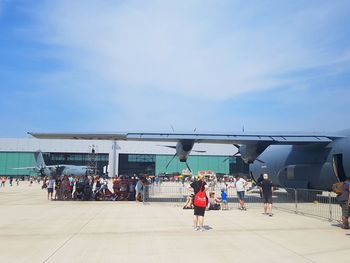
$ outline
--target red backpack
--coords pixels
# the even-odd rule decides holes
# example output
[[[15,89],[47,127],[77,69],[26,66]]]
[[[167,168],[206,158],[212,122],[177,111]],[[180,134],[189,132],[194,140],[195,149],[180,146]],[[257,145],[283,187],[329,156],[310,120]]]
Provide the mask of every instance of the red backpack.
[[[196,207],[200,207],[202,208],[206,207],[207,203],[206,193],[203,191],[202,190],[204,182],[203,182],[199,191],[199,193],[198,191],[194,197],[194,204]]]

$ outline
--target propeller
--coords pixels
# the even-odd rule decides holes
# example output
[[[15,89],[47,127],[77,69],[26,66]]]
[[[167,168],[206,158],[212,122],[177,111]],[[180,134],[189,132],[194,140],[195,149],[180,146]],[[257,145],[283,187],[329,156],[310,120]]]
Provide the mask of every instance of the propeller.
[[[165,147],[169,148],[176,149],[176,146],[166,145],[156,145],[158,146]]]
[[[192,171],[188,164],[187,159],[186,162],[185,162],[188,169],[192,174]]]
[[[229,159],[233,157],[239,156],[243,156],[242,155],[240,151],[241,146],[238,144],[232,144],[237,148],[237,152],[231,156],[223,160],[223,162],[225,162]],[[255,157],[254,162],[255,160],[261,163],[265,163],[265,162],[257,158],[256,159]]]
[[[177,155],[176,153],[175,153],[166,166],[166,170],[170,164]]]
[[[170,164],[174,159],[177,155],[177,153],[175,153],[169,161],[167,165],[166,166],[166,170]],[[190,172],[192,172],[191,168],[190,168],[188,163],[187,160],[185,161],[187,168],[188,168]]]
[[[224,159],[223,162],[225,162],[231,158],[238,156],[241,156],[240,149],[240,145],[236,144],[232,144],[237,148],[237,152],[235,153],[231,156]]]
[[[158,146],[165,147],[169,148],[176,149],[176,146],[166,145],[156,145]],[[204,150],[192,150],[192,152],[202,153],[206,153],[206,151]]]

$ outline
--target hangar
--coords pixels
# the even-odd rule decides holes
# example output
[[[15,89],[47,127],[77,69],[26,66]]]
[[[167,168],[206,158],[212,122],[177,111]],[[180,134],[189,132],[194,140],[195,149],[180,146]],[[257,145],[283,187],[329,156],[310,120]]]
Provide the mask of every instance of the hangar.
[[[48,165],[64,164],[81,165],[88,165],[91,160],[91,155],[92,149],[95,153],[94,159],[100,175],[108,172],[109,176],[118,175],[129,175],[143,173],[145,174],[156,175],[163,173],[179,173],[186,168],[186,164],[181,162],[176,158],[169,163],[175,153],[173,149],[166,147],[169,144],[158,142],[110,141],[58,140],[51,140],[28,138],[0,138],[0,176],[23,176],[34,175],[32,171],[28,170],[18,170],[14,168],[35,166],[34,152],[39,150],[43,152],[44,161]],[[232,157],[236,150],[233,145],[195,144],[194,149],[204,151],[203,153],[191,153],[188,159],[188,163],[195,175],[201,170],[210,170],[216,173],[225,174],[248,173],[248,166],[244,164],[240,158]]]

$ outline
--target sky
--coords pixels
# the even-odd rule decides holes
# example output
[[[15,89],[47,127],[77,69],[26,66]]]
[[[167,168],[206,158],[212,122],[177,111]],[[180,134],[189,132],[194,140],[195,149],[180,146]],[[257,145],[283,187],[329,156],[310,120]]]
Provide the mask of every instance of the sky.
[[[208,132],[240,132],[243,128],[247,132],[267,132],[271,131],[292,132],[332,132],[350,128],[350,2],[337,0],[331,1],[314,0],[294,1],[175,0],[123,1],[62,0],[58,1],[30,0],[0,0],[0,137],[28,137],[27,132],[111,132],[115,131]]]

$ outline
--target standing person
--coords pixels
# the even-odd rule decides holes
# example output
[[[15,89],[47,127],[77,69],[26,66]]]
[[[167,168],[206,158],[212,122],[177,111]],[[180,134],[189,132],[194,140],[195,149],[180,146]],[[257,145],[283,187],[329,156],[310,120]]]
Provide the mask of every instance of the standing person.
[[[120,185],[120,189],[119,187],[120,191],[121,199],[124,200],[127,198],[128,194],[128,181],[126,177],[127,176],[122,176],[121,178]]]
[[[18,187],[19,185],[19,180],[20,179],[16,178],[16,183]]]
[[[135,194],[135,199],[136,203],[138,201],[142,201],[143,196],[142,195],[143,182],[142,178],[139,178],[136,184],[135,188],[136,196]]]
[[[221,204],[222,202],[221,208],[222,210],[226,210],[228,209],[227,200],[227,195],[226,190],[227,189],[223,188],[221,190]]]
[[[55,181],[51,176],[48,181],[47,186],[48,198],[49,200],[51,195],[51,200],[53,200],[53,193],[54,189]]]
[[[264,214],[268,215],[271,217],[273,215],[272,212],[272,198],[273,188],[272,183],[268,178],[268,174],[263,174],[263,179],[260,184],[261,190],[264,206]]]
[[[62,180],[61,183],[61,191],[62,199],[65,200],[69,198],[70,191],[70,187],[69,180],[67,175],[65,175]]]
[[[205,229],[203,228],[204,220],[204,216],[206,207],[197,207],[195,204],[194,207],[193,226],[193,231],[204,231]],[[198,175],[198,180],[191,183],[189,187],[189,190],[193,190],[194,192],[194,196],[200,191],[204,191],[205,193],[208,189],[208,186],[204,180],[204,176],[201,174]]]
[[[239,174],[237,174],[235,180],[234,185],[236,189],[238,198],[239,200],[239,209],[242,210],[247,210],[245,206],[245,202],[244,198],[245,194],[245,188],[248,184],[248,182],[242,178],[241,178]]]
[[[61,186],[62,180],[60,176],[56,176],[55,185],[55,200],[61,200]]]
[[[117,176],[115,176],[113,180],[113,191],[116,196],[120,195],[119,194],[119,189],[120,189],[119,185],[119,181]]]
[[[11,176],[9,181],[11,188],[12,186],[13,178]]]
[[[133,181],[134,180],[130,180],[129,182],[128,189],[128,198],[126,198],[130,201],[134,201],[135,199],[135,187]]]
[[[341,207],[342,211],[342,223],[341,228],[345,229],[349,229],[349,225],[350,207],[350,178],[347,178],[344,182],[342,192],[337,195],[337,200],[339,203]]]
[[[48,188],[47,187],[48,180],[46,176],[45,176],[43,180],[43,182],[42,189]]]
[[[4,177],[2,177],[1,182],[1,187],[5,187],[6,178]]]
[[[70,175],[68,179],[69,180],[70,190],[70,196],[72,196],[74,188],[74,179],[73,175]]]
[[[101,185],[101,181],[99,177],[97,177],[95,178],[96,182],[95,187],[95,191],[100,191]]]

